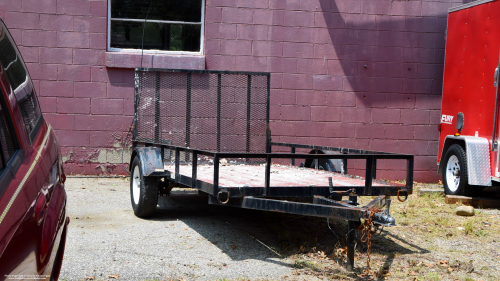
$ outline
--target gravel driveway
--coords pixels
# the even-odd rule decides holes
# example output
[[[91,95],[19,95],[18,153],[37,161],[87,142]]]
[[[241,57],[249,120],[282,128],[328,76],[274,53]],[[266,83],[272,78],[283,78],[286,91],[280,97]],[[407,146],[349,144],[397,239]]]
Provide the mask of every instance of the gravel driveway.
[[[160,197],[158,210],[153,218],[145,220],[135,217],[131,208],[128,178],[68,178],[66,185],[68,200],[67,211],[71,221],[69,228],[60,280],[82,280],[88,277],[98,280],[110,279],[112,274],[120,280],[209,279],[235,279],[239,278],[262,279],[279,279],[284,276],[292,274],[294,263],[290,260],[280,258],[272,249],[275,242],[272,236],[262,242],[253,238],[258,231],[257,222],[247,219],[252,216],[252,211],[207,205],[207,198],[180,191],[170,197]]]
[[[358,233],[354,272],[346,272],[345,267],[345,238],[347,234],[347,222],[342,220],[329,220],[335,235],[326,228],[325,219],[209,205],[207,197],[198,196],[180,189],[168,197],[161,197],[156,214],[150,219],[139,219],[133,215],[129,194],[129,182],[127,178],[69,178],[66,184],[68,199],[67,213],[71,219],[61,275],[61,280],[83,280],[87,277],[96,280],[217,280],[283,280],[366,280],[367,244],[359,241],[362,234]],[[476,209],[475,217],[462,217],[454,215],[457,204],[449,205],[444,203],[444,198],[435,192],[432,196],[411,195],[404,204],[394,199],[390,210],[399,225],[385,229],[373,237],[371,257],[372,276],[380,280],[499,280],[498,261],[500,257],[498,236],[500,221],[500,209]],[[432,185],[416,184],[415,189],[427,188]],[[492,198],[495,193],[483,193],[485,197]],[[360,202],[368,203],[371,198],[362,198]]]

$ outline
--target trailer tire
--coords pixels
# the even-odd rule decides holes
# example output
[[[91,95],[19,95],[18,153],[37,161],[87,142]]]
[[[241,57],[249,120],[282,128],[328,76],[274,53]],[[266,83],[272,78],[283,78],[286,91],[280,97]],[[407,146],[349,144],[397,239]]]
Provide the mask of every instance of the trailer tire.
[[[330,159],[313,159],[313,162],[312,160],[309,168],[311,168],[315,169],[316,165],[316,161],[318,161],[318,169],[320,170],[331,171],[335,171],[335,169],[334,169]]]
[[[331,171],[336,172],[335,168],[331,160],[329,159],[306,159],[304,165],[304,167],[316,169],[316,161],[318,164],[318,169],[320,170]],[[325,154],[323,151],[317,150],[313,150],[308,154]]]
[[[139,157],[136,156],[132,162],[131,171],[130,189],[131,199],[132,206],[134,213],[137,217],[144,218],[148,217],[154,214],[157,205],[159,192],[159,177],[148,177],[142,175],[142,170]]]
[[[446,153],[444,159],[443,172],[442,170],[443,179],[443,183],[446,194],[455,195],[471,195],[471,189],[468,183],[467,164],[467,160],[465,150],[458,144],[452,144]]]

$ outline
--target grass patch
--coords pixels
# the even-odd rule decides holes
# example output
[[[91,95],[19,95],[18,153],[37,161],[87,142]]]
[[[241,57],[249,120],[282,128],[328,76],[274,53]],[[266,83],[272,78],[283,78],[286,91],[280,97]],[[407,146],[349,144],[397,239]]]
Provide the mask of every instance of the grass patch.
[[[418,277],[417,280],[427,281],[432,280],[430,281],[435,281],[442,280],[441,276],[436,272],[429,272],[424,276]]]
[[[468,219],[463,225],[465,234],[468,235],[473,233],[474,229],[474,223],[473,219]]]
[[[309,261],[298,260],[294,263],[293,267],[299,269],[310,269],[316,271],[321,271],[323,270],[323,266],[320,264],[316,264],[315,262]]]

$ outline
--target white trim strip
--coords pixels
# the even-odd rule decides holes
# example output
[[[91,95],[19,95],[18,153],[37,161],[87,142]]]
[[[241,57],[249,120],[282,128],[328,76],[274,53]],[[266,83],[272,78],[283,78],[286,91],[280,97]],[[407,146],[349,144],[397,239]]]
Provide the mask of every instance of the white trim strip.
[[[111,35],[111,2],[112,1],[108,0],[108,9],[107,26],[107,51],[110,51]]]
[[[126,21],[143,23],[146,22],[146,23],[150,22],[157,23],[179,24],[190,25],[200,25],[203,23],[201,22],[193,22],[175,21],[171,21],[157,20],[153,20],[135,19],[117,18],[111,18],[111,21]]]
[[[143,53],[146,54],[168,55],[181,55],[198,56],[203,55],[201,49],[199,52],[179,51],[170,51],[154,49],[144,49]],[[136,53],[141,54],[143,50],[139,49],[135,49],[121,48],[110,47],[108,51],[108,52],[125,53]]]

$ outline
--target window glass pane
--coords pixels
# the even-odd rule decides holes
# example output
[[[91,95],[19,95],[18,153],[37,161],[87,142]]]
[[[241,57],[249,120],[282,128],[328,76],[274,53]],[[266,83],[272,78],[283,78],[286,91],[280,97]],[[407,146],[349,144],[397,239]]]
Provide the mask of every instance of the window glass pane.
[[[18,100],[18,104],[28,133],[29,135],[35,127],[37,122],[40,115],[40,112],[34,92],[32,92],[24,96],[23,100]]]
[[[139,19],[145,19],[151,4],[151,8],[147,20],[179,21],[188,22],[201,22],[202,0],[111,0],[111,17],[114,18]]]
[[[0,172],[4,168],[6,164],[14,154],[15,150],[11,134],[8,127],[7,118],[5,114],[7,113],[2,107],[3,102],[0,101]],[[0,91],[0,99],[4,99],[2,94]]]
[[[200,47],[201,25],[177,24],[156,23],[146,22],[144,29],[144,49],[149,50],[182,51],[200,52]],[[144,22],[115,21],[111,21],[111,47],[118,48],[124,48],[141,49],[142,43],[143,28]]]
[[[11,43],[8,36],[3,27],[0,27],[0,61],[3,68],[7,76],[13,90],[17,89],[21,85],[26,82],[27,78],[27,73],[23,65],[22,61],[13,45]]]
[[[21,113],[28,135],[36,135],[36,132],[33,132],[40,117],[41,113],[36,97],[34,88],[23,61],[17,49],[13,44],[13,40],[4,25],[0,24],[0,63],[7,76],[9,82],[17,100]]]

